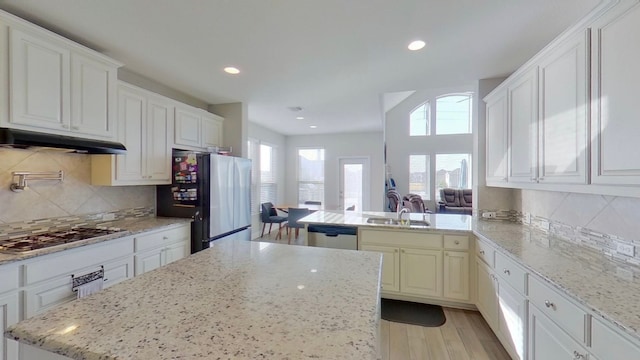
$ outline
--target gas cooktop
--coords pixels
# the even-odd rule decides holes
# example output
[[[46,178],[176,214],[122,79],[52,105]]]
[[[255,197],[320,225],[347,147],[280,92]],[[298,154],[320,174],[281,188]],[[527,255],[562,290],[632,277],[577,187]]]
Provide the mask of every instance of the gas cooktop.
[[[80,227],[63,230],[36,234],[34,234],[10,239],[0,240],[0,252],[11,253],[23,253],[29,251],[41,249],[78,241],[107,235],[122,231],[123,230],[112,228],[108,229],[102,228],[85,228]]]

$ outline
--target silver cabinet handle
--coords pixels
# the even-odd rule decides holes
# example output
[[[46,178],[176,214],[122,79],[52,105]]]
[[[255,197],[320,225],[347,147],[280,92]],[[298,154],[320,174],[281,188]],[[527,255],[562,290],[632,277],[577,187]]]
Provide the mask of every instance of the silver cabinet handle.
[[[485,251],[484,250],[480,250],[479,254],[480,253],[482,255],[486,254],[485,253]]]
[[[168,240],[168,237],[167,236],[163,236],[163,240]]]
[[[581,359],[585,359],[585,355],[584,354],[580,354],[578,351],[574,351],[573,353],[574,355],[574,359],[577,360]]]
[[[77,126],[72,126],[71,128],[74,130],[79,130],[79,127]]]
[[[69,126],[65,124],[62,124],[61,127],[67,129],[69,128]]]
[[[398,249],[394,249],[394,252],[397,253],[398,253]]]
[[[510,275],[510,270],[506,269],[504,269],[503,272],[504,274],[509,275]]]
[[[547,308],[550,308],[555,309],[555,304],[552,302],[548,300],[547,301],[546,299],[544,303]]]
[[[460,241],[459,240],[455,240],[454,243],[455,245],[459,245],[460,243]]]

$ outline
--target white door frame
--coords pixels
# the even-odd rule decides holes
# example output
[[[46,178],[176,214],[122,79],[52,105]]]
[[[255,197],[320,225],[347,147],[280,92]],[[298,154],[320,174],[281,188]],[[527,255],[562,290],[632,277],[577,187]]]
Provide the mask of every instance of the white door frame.
[[[357,209],[357,211],[362,211],[370,208],[370,200],[371,196],[370,191],[371,188],[370,183],[371,176],[370,175],[370,156],[337,156],[338,163],[337,182],[338,183],[337,202],[339,209],[344,207],[341,201],[340,194],[344,189],[342,189],[343,185],[343,169],[342,162],[345,160],[352,160],[356,163],[361,163],[363,166],[363,205],[363,209]],[[354,160],[363,160],[357,162]]]

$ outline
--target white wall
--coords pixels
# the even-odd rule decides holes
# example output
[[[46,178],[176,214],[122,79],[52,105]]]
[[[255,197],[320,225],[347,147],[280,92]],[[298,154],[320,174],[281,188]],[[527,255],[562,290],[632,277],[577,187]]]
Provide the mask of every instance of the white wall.
[[[252,122],[248,122],[248,137],[259,141],[267,145],[275,147],[275,154],[278,168],[277,171],[278,196],[277,203],[286,203],[285,198],[285,172],[287,168],[286,161],[286,140],[285,136],[263,127]],[[260,234],[262,224],[261,224],[259,216],[258,209],[252,209],[252,239],[257,238]]]
[[[246,103],[228,103],[226,104],[219,104],[209,105],[208,110],[209,111],[224,118],[223,135],[223,147],[232,147],[233,155],[247,158],[247,145],[249,121],[248,120],[248,107]]]
[[[432,98],[431,105],[433,111],[435,104],[434,99],[439,96],[451,93],[472,92],[476,89],[471,85],[464,85],[452,88],[429,89],[417,91],[385,114],[385,137],[387,149],[387,170],[396,182],[396,188],[400,194],[409,193],[409,155],[416,154],[423,154],[430,155],[431,174],[431,191],[430,200],[424,202],[431,211],[436,210],[434,189],[435,179],[435,154],[458,153],[473,153],[473,134],[440,135],[436,136],[413,137],[409,136],[409,114],[413,109],[427,100]],[[472,157],[472,168],[476,167],[476,159]]]
[[[286,154],[287,158],[285,202],[297,205],[297,153],[299,148],[325,148],[325,209],[339,209],[339,157],[368,157],[370,161],[370,176],[364,180],[370,182],[370,208],[362,210],[383,211],[384,187],[383,152],[383,137],[382,132],[368,132],[364,133],[351,133],[297,136],[290,136],[286,137],[287,147]]]

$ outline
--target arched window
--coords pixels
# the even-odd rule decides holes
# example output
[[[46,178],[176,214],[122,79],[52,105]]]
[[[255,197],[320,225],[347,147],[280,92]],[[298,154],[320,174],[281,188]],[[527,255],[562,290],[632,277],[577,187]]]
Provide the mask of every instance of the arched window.
[[[410,113],[410,136],[423,136],[430,135],[430,105],[428,101],[413,109]]]
[[[436,135],[455,134],[471,134],[472,102],[472,94],[449,94],[436,98],[436,118],[435,131]]]

